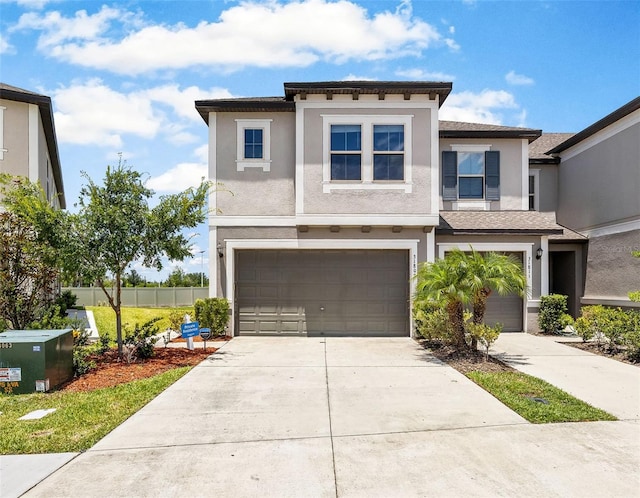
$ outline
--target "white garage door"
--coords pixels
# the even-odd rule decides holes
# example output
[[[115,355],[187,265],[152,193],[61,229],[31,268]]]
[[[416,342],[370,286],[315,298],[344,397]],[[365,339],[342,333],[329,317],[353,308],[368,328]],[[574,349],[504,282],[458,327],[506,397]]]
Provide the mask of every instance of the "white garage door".
[[[237,329],[241,335],[409,336],[409,294],[408,251],[388,250],[241,250],[236,252],[236,289]]]

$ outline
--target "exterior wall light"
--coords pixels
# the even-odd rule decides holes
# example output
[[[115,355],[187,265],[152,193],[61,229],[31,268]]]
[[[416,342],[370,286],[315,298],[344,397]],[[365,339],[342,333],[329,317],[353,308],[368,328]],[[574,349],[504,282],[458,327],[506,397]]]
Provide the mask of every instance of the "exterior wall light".
[[[543,254],[543,250],[542,248],[538,248],[536,252],[536,258],[537,260],[541,259],[541,258]]]

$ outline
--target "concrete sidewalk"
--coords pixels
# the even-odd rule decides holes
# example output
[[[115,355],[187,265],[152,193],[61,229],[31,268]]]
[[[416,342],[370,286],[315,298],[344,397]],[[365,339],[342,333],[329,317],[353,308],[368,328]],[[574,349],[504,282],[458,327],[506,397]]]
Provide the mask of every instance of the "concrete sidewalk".
[[[531,425],[462,375],[436,359],[411,339],[291,338],[238,338],[233,339],[90,449],[76,457],[32,489],[25,496],[152,496],[289,497],[502,496],[636,496],[640,483],[640,425],[637,421]]]
[[[490,354],[522,372],[538,377],[588,403],[606,411],[622,420],[640,420],[640,367],[627,364],[572,347],[557,341],[555,336],[536,336],[524,333],[503,333],[490,350]]]

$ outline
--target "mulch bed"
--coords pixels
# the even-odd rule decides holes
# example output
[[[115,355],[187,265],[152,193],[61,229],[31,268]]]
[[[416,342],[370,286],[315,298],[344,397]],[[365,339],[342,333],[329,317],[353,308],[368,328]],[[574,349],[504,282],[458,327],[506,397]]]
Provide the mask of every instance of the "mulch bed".
[[[433,354],[437,358],[460,372],[464,374],[474,371],[489,372],[516,371],[511,367],[490,355],[486,361],[484,353],[478,350],[465,350],[461,351],[452,346],[443,344],[435,341],[421,341],[421,344]]]
[[[207,347],[206,351],[200,348],[189,350],[185,348],[155,348],[154,356],[148,359],[139,359],[129,364],[118,358],[117,350],[111,350],[101,355],[94,355],[90,358],[96,362],[96,368],[85,374],[62,385],[56,390],[75,392],[80,392],[115,386],[121,384],[153,376],[175,368],[186,366],[195,366],[216,351],[216,347]]]
[[[640,367],[640,363],[634,361],[627,357],[626,353],[623,351],[609,349],[606,345],[599,345],[593,342],[563,342],[563,344],[579,349],[603,356],[612,359],[625,363]]]

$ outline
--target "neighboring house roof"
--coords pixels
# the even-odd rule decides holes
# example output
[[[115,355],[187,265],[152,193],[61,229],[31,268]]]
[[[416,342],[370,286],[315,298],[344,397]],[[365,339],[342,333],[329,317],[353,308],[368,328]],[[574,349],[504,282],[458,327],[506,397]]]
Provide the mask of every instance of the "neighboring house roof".
[[[451,121],[443,121],[439,121],[440,134],[440,138],[525,138],[531,143],[542,135],[542,130],[519,127],[513,127],[488,124]]]
[[[325,94],[329,100],[335,94],[351,94],[354,100],[361,94],[377,94],[380,100],[384,99],[386,95],[393,94],[404,95],[405,100],[409,100],[411,95],[418,94],[430,95],[430,99],[435,100],[436,95],[440,96],[439,103],[440,107],[451,91],[453,83],[447,82],[413,81],[327,81],[323,82],[297,82],[284,84],[285,96],[288,101],[293,100],[295,96],[299,96],[304,100],[308,94]]]
[[[54,179],[59,197],[60,206],[64,209],[66,206],[61,166],[56,136],[53,112],[52,107],[52,102],[50,97],[36,93],[20,88],[3,83],[0,83],[0,99],[10,100],[25,103],[38,105],[45,134],[49,155],[51,160]]]
[[[547,152],[549,154],[558,154],[566,150],[607,127],[635,111],[640,109],[640,97],[637,97],[628,103],[586,128]]]
[[[461,234],[476,235],[488,234],[493,235],[501,234],[546,235],[563,235],[564,228],[556,223],[554,213],[543,213],[535,211],[462,211],[440,211],[440,224],[437,229],[439,233],[461,235]]]
[[[557,164],[561,161],[559,158],[547,154],[547,151],[565,141],[574,135],[573,133],[543,133],[540,137],[529,144],[529,160],[530,164]]]

